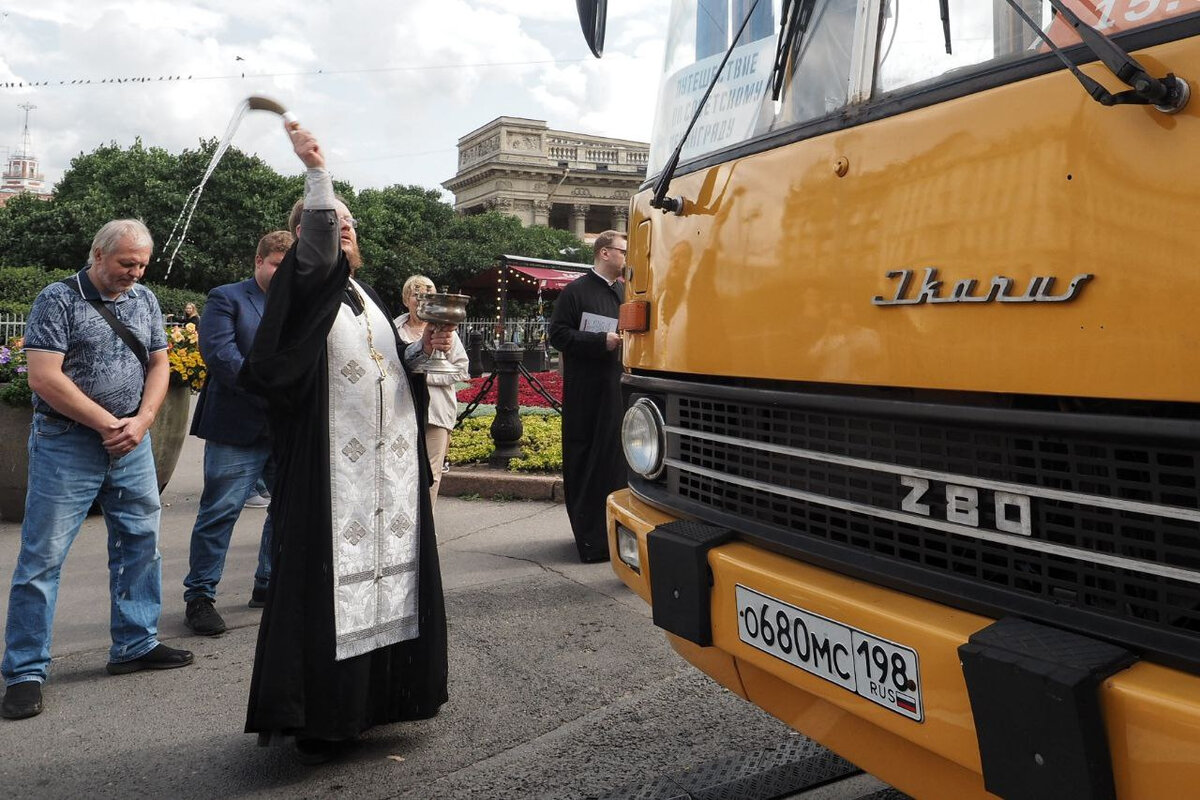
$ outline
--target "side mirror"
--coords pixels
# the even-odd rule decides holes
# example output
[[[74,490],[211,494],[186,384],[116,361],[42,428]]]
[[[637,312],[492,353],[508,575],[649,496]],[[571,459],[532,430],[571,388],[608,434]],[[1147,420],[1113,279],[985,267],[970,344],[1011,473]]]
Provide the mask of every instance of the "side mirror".
[[[603,53],[606,25],[607,0],[576,0],[578,13],[582,30],[588,45],[595,57],[600,58]]]

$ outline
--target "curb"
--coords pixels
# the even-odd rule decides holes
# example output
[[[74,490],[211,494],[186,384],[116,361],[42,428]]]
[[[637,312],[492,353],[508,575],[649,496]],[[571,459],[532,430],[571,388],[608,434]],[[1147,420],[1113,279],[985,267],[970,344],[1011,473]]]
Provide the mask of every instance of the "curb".
[[[464,495],[474,495],[484,499],[513,499],[546,501],[560,503],[564,502],[562,478],[560,474],[523,474],[483,465],[455,466],[442,474],[439,492],[441,496],[457,497]]]

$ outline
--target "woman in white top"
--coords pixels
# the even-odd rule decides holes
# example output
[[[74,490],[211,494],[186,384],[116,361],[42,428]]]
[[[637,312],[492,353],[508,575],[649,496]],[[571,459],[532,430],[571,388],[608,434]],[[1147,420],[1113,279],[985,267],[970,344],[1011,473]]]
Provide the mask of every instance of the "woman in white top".
[[[446,354],[449,362],[459,370],[454,373],[427,373],[426,378],[429,398],[428,415],[425,428],[426,444],[433,476],[431,487],[431,500],[436,502],[451,432],[455,425],[457,416],[457,402],[454,383],[469,380],[469,362],[467,353],[458,334],[454,332],[451,350]],[[427,323],[417,318],[419,295],[436,291],[433,282],[423,275],[414,275],[407,279],[402,288],[402,301],[409,311],[395,319],[394,323],[404,343],[411,343],[421,338]]]

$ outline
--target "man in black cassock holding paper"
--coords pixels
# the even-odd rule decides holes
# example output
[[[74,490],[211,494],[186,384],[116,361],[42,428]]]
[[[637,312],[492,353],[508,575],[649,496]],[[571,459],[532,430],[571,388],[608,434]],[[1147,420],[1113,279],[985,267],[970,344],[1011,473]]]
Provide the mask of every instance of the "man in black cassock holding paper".
[[[430,472],[424,450],[425,389],[422,377],[410,375],[436,349],[449,350],[452,334],[429,325],[422,340],[403,346],[375,292],[352,278],[358,259],[355,221],[334,194],[321,149],[310,133],[293,121],[286,126],[295,151],[308,169],[297,240],[274,275],[261,324],[239,379],[247,389],[267,396],[278,472],[271,508],[275,533],[272,545],[272,576],[258,637],[246,726],[263,744],[292,735],[299,758],[308,764],[328,760],[340,745],[375,724],[432,717],[447,698],[446,624],[429,491]]]
[[[626,467],[620,442],[620,432],[623,410],[620,388],[621,362],[617,324],[622,289],[618,281],[625,263],[626,236],[612,229],[599,235],[594,242],[594,268],[568,285],[556,301],[549,325],[549,340],[564,358],[563,425],[564,497],[581,561],[589,563],[609,560],[605,515],[607,495],[626,485]]]

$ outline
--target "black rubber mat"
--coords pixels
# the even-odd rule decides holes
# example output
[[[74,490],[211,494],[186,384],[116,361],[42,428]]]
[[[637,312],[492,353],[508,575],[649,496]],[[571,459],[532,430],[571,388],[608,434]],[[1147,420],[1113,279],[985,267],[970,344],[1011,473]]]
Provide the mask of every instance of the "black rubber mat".
[[[889,787],[861,797],[855,800],[912,800],[909,796],[894,788]]]
[[[772,800],[860,773],[857,767],[810,740],[796,737],[775,747],[716,760],[644,783],[626,786],[601,795],[593,796],[594,800]],[[877,800],[895,800],[881,797]]]

